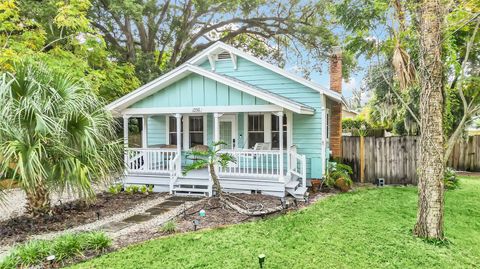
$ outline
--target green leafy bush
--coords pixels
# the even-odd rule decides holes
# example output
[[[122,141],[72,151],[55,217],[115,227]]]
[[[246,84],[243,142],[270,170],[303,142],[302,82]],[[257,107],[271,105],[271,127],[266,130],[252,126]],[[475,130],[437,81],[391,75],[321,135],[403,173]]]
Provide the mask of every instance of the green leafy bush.
[[[460,184],[456,172],[453,168],[446,168],[444,174],[444,188],[448,190],[452,190],[458,188]]]
[[[134,193],[138,193],[139,191],[139,186],[135,185],[133,185],[132,188],[132,192]]]
[[[41,267],[46,262],[46,258],[53,255],[55,258],[53,262],[57,264],[62,264],[76,257],[84,256],[85,253],[93,251],[100,252],[108,249],[111,245],[111,239],[101,232],[84,232],[86,233],[68,234],[60,236],[52,240],[33,240],[16,247],[9,256],[4,259],[0,264],[0,269],[13,268],[26,268],[38,266]]]
[[[144,185],[140,187],[140,192],[144,194],[148,194],[149,193],[147,188],[148,187]]]
[[[125,192],[128,194],[133,194],[133,186],[129,186],[125,188]]]
[[[148,186],[148,192],[153,193],[154,185],[152,184]]]
[[[170,220],[163,224],[163,225],[160,230],[162,230],[160,231],[167,234],[171,234],[176,232],[176,223],[172,220]]]
[[[123,185],[121,184],[113,184],[115,185],[111,185],[108,189],[108,192],[112,194],[117,194],[121,192],[123,188]]]
[[[325,185],[329,187],[335,187],[339,188],[343,191],[348,190],[353,183],[353,182],[350,176],[353,172],[352,168],[348,165],[336,162],[328,162],[328,168],[327,173],[325,181]]]

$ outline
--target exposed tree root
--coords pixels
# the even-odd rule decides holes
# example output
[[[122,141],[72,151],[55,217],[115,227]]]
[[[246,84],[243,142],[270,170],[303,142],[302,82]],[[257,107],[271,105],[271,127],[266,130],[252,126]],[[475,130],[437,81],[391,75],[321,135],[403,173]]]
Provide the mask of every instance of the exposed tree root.
[[[282,206],[278,206],[271,208],[265,208],[264,204],[258,203],[254,203],[248,202],[242,199],[232,195],[223,193],[219,195],[220,201],[230,208],[236,211],[241,214],[249,216],[261,216],[270,214],[278,212],[284,209]]]

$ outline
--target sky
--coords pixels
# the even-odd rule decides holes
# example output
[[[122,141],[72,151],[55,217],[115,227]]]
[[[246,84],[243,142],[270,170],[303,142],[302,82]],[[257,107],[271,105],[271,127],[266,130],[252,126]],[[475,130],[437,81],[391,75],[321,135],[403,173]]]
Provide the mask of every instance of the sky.
[[[365,70],[369,63],[362,57],[358,60],[358,64],[361,70],[351,74],[349,78],[343,80],[342,91],[343,96],[348,100],[352,97],[352,90],[360,88],[362,82],[365,76]],[[311,80],[329,89],[330,82],[329,73],[328,62],[325,62],[322,66],[322,74],[316,72],[311,74],[310,80]],[[286,69],[290,72],[296,73],[301,76],[302,75],[295,71],[294,64],[287,64]],[[362,103],[366,103],[368,100],[368,96],[362,96]]]

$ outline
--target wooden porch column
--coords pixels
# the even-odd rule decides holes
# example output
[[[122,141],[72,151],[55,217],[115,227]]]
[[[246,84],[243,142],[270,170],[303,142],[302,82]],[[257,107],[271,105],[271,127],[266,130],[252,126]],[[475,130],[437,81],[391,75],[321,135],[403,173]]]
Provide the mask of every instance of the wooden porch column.
[[[128,168],[128,149],[129,143],[128,133],[129,135],[128,123],[130,116],[128,115],[123,115],[123,130],[124,152],[124,160],[125,174],[127,174]]]
[[[148,148],[148,115],[143,115],[142,118],[142,148]]]
[[[283,112],[279,112],[277,113],[279,128],[279,144],[280,158],[279,163],[280,161],[280,168],[279,166],[280,172],[280,181],[284,181],[284,159],[283,141],[284,137],[283,136],[283,117],[284,113]]]
[[[181,133],[182,115],[180,113],[176,113],[175,115],[176,119],[176,126],[177,144],[177,153],[179,157],[180,158],[181,158],[181,149],[182,142]],[[179,163],[179,165],[177,165],[177,173],[180,173],[181,169],[181,159],[180,159]]]
[[[181,154],[181,146],[182,142],[181,133],[181,126],[182,122],[181,121],[182,116],[180,113],[176,113],[178,114],[175,114],[176,120],[176,126],[177,144],[177,154]]]

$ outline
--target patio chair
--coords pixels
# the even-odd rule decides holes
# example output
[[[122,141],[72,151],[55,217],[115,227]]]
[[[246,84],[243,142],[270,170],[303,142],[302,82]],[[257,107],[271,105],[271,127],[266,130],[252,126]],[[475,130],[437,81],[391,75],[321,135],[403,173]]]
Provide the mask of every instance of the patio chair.
[[[271,143],[256,143],[253,148],[255,150],[271,150]]]

